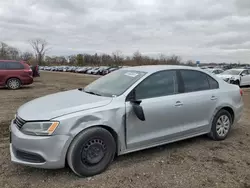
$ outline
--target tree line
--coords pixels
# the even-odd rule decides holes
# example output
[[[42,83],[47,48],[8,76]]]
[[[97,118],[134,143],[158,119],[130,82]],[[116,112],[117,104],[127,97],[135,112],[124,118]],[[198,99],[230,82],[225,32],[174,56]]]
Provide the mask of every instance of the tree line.
[[[49,46],[46,40],[40,39],[33,39],[29,41],[29,43],[34,51],[33,52],[27,51],[23,51],[15,47],[9,45],[3,42],[0,42],[0,59],[11,60],[21,60],[26,61],[30,64],[47,65],[69,65],[86,66],[84,65],[91,66],[99,66],[103,65],[114,66],[126,65],[130,66],[135,65],[140,65],[163,64],[175,65],[182,64],[180,56],[173,55],[169,57],[162,54],[155,58],[149,56],[143,55],[138,51],[134,52],[132,56],[127,56],[123,55],[121,51],[116,51],[111,54],[105,54],[107,53],[100,54],[94,53],[96,54],[87,54],[85,53],[66,56],[52,56],[46,55],[47,51],[50,50]],[[188,61],[187,64],[193,64],[193,61]]]
[[[34,52],[28,51],[23,51],[17,48],[0,41],[0,59],[11,60],[22,60],[34,65],[64,65],[87,66],[118,66],[125,65],[129,66],[138,65],[155,65],[159,64],[174,65],[180,65],[180,64],[184,65],[195,66],[196,64],[191,60],[183,62],[180,57],[176,55],[168,56],[161,54],[156,57],[151,57],[143,54],[138,51],[134,52],[131,56],[127,56],[123,55],[121,51],[116,51],[111,54],[105,54],[107,53],[100,54],[94,53],[96,54],[87,54],[85,53],[66,56],[50,56],[46,53],[51,49],[47,41],[43,39],[38,38],[28,41]]]

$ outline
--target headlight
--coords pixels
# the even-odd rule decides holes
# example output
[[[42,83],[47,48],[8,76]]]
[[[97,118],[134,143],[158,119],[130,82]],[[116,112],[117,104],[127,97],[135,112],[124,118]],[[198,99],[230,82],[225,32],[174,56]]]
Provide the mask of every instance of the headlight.
[[[53,134],[54,130],[55,131],[59,124],[59,122],[27,122],[29,123],[25,123],[22,127],[21,130],[23,133],[32,135],[47,136]]]

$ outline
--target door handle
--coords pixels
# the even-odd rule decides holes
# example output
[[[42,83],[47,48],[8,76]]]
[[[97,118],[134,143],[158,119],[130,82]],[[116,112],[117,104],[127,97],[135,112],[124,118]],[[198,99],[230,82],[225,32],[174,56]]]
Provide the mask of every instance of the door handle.
[[[213,96],[212,95],[211,100],[217,100],[217,97]]]
[[[179,101],[177,101],[175,105],[175,106],[179,107],[177,106],[183,106],[183,103]]]

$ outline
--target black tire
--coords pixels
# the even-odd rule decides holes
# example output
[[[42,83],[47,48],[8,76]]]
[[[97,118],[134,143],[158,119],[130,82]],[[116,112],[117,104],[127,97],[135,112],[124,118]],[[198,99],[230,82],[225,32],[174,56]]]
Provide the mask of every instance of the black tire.
[[[230,113],[226,110],[223,109],[221,110],[215,115],[213,120],[212,123],[211,131],[210,131],[209,135],[212,139],[217,141],[224,140],[228,135],[231,129],[232,123],[233,123],[232,121],[232,117]],[[221,125],[222,131],[224,128],[225,134],[223,135],[224,134],[219,134],[220,131],[218,130],[220,126],[218,122],[220,117],[221,118],[222,118],[226,116],[228,119],[229,123],[226,127],[224,123],[222,127]],[[224,133],[223,131],[220,133]]]
[[[7,89],[15,90],[20,88],[21,86],[21,81],[17,78],[10,78],[10,80],[9,78],[6,84],[6,86],[9,88]]]
[[[86,130],[81,133],[75,137],[69,148],[67,155],[67,160],[68,164],[73,172],[77,175],[81,177],[85,176],[86,177],[95,175],[105,171],[113,160],[115,155],[116,149],[116,144],[114,138],[110,132],[102,128],[98,127],[94,127]]]

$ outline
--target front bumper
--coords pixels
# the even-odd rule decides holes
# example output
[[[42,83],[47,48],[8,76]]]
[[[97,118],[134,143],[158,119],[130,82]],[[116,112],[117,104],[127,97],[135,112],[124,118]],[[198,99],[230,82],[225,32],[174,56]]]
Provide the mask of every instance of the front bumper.
[[[36,136],[26,135],[21,132],[16,125],[12,122],[10,128],[11,132],[10,137],[11,135],[10,151],[11,157],[11,161],[15,163],[24,165],[34,167],[49,169],[54,169],[63,168],[65,165],[66,153],[71,141],[70,137],[66,135],[42,136]]]
[[[228,83],[233,84],[237,84],[237,80],[236,80],[229,78],[224,78],[223,80]]]

